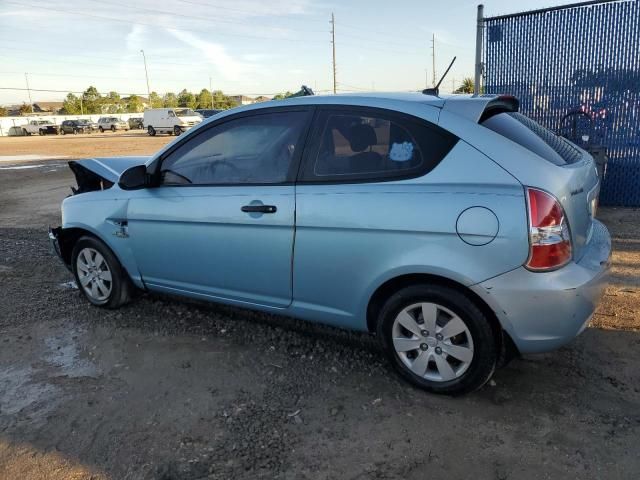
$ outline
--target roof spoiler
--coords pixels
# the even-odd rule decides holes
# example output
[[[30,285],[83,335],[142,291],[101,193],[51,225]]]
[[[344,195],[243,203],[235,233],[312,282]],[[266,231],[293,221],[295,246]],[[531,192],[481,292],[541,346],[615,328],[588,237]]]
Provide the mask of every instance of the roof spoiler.
[[[519,101],[515,96],[509,95],[499,95],[491,100],[486,104],[478,122],[480,123],[497,114],[507,112],[517,112],[519,109]]]
[[[481,122],[497,114],[507,112],[517,112],[519,109],[519,102],[517,98],[511,95],[481,94],[483,95],[453,95],[445,97],[445,101],[441,111],[453,113],[475,123]]]

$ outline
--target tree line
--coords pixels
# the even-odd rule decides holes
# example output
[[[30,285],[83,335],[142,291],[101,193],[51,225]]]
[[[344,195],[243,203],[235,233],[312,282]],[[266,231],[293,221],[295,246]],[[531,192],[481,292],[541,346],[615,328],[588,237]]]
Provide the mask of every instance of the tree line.
[[[194,109],[198,108],[209,109],[227,109],[238,105],[236,101],[231,97],[218,90],[211,92],[207,89],[202,89],[199,93],[195,94],[185,89],[178,93],[169,92],[161,96],[156,92],[151,92],[148,101],[136,95],[122,97],[116,92],[112,91],[102,96],[94,86],[90,86],[80,95],[69,93],[63,102],[62,114],[138,113],[143,111],[145,102],[150,108],[166,108],[185,107]]]

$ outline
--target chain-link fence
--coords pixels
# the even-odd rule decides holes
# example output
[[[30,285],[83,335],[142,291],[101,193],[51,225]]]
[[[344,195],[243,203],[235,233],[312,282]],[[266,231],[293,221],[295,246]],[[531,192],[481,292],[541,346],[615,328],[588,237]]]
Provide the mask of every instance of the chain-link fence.
[[[594,149],[605,147],[608,152],[609,160],[600,198],[602,205],[640,206],[640,0],[618,0],[616,1],[584,2],[568,6],[502,16],[486,18],[484,35],[485,87],[487,93],[506,93],[516,95],[521,103],[521,111],[550,129],[573,139],[581,146]]]

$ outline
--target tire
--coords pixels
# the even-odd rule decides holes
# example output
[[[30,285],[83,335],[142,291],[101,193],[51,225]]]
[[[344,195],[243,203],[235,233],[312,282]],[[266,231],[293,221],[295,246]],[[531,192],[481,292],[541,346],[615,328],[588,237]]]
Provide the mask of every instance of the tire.
[[[60,132],[61,135],[65,135],[65,133],[66,133],[64,129],[61,129]]]
[[[176,136],[180,136],[182,132],[182,131],[178,125],[174,126],[173,133]]]
[[[384,304],[377,319],[377,334],[390,361],[401,376],[419,388],[435,393],[453,395],[459,395],[479,389],[490,379],[496,367],[498,352],[497,344],[490,321],[471,299],[456,289],[439,285],[420,284],[404,288],[392,295]],[[423,321],[423,304],[430,320],[434,318],[437,323]],[[404,325],[409,325],[414,331],[407,330]],[[459,332],[449,338],[446,334]]]
[[[104,130],[102,126],[99,127],[99,132],[102,133],[104,133]]]
[[[74,135],[78,135],[76,134],[80,133],[78,129],[74,129],[73,132]]]
[[[72,269],[79,289],[88,301],[96,306],[113,309],[117,308],[127,303],[131,297],[133,286],[126,272],[110,249],[101,241],[94,237],[88,236],[83,236],[75,244],[72,253]]]
[[[45,134],[44,130],[40,129],[39,131],[39,135],[42,136],[46,135]]]
[[[26,129],[22,129],[24,137],[25,136],[26,136],[30,135],[28,131]]]
[[[112,125],[111,128],[111,130],[114,134],[116,131],[116,127]]]
[[[152,126],[148,126],[147,131],[148,135],[150,136],[154,136],[156,135],[156,131]]]

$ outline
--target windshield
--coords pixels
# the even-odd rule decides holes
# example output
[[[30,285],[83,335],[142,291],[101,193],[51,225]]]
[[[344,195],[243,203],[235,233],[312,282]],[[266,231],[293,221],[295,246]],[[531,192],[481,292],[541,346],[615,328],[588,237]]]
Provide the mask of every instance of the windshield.
[[[76,120],[77,124],[87,124],[90,122],[87,120],[77,120],[77,122]]]
[[[176,116],[181,117],[193,116],[197,116],[197,115],[192,109],[184,108],[182,109],[174,109]]]

